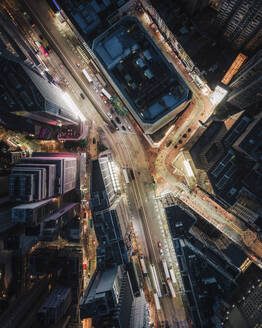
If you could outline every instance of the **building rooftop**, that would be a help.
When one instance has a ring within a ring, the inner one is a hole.
[[[92,169],[91,178],[91,183],[90,190],[91,194],[97,192],[101,192],[105,191],[105,185],[103,179],[103,178],[98,160],[93,160],[91,163],[91,171]]]
[[[200,169],[206,169],[206,164],[211,164],[218,159],[217,157],[221,155],[224,151],[223,146],[220,140],[217,140],[219,135],[226,133],[226,129],[224,123],[219,121],[214,121],[209,125],[197,141],[190,150],[190,154],[193,160],[196,167]]]
[[[262,166],[260,165],[256,165],[253,170],[251,170],[243,180],[243,183],[249,190],[251,192],[256,196],[259,201],[261,201],[262,195]]]
[[[94,38],[98,35],[110,24],[110,20],[114,14],[117,14],[117,10],[127,2],[127,0],[102,0],[80,1],[76,7],[74,0],[59,0],[59,3],[70,19],[79,31],[85,38],[86,42],[92,42],[93,38]]]
[[[152,124],[154,123],[175,109],[181,104],[191,98],[191,93],[189,89],[178,73],[162,54],[144,28],[136,18],[128,16],[122,19],[94,40],[93,45],[93,50],[109,74],[130,104],[142,122]]]
[[[44,122],[53,125],[57,125],[57,119],[61,120],[61,122],[69,124],[76,124],[80,120],[72,110],[66,99],[62,90],[50,82],[37,72],[26,65],[22,65],[12,60],[9,60],[2,56],[0,56],[0,69],[1,75],[0,79],[1,83],[0,103],[4,111],[15,113],[17,115],[24,115],[28,118],[31,113],[30,119],[39,120],[39,116],[34,116],[37,112],[41,113]]]
[[[165,208],[165,210],[168,222],[171,232],[172,233],[179,233],[178,231],[180,230],[178,226],[179,222],[182,222],[183,230],[183,232],[187,232],[195,223],[197,219],[190,213],[183,209],[178,206],[172,206]]]
[[[81,302],[82,304],[90,302],[95,298],[96,298],[97,294],[105,293],[108,291],[112,290],[114,281],[119,270],[119,267],[115,266],[115,267],[108,268],[104,271],[97,271],[90,285],[87,289],[84,296],[83,297]]]
[[[14,207],[14,209],[33,209],[41,206],[42,205],[43,205],[51,201],[50,199],[46,199],[48,200],[38,201],[40,202],[28,203],[22,204]]]
[[[218,196],[228,203],[233,205],[237,199],[238,193],[242,183],[241,182],[242,178],[246,175],[247,170],[250,169],[248,163],[241,159],[237,153],[233,149],[229,149],[208,172],[208,175],[213,188]]]
[[[253,159],[262,162],[262,119],[261,119],[256,122],[254,126],[251,126],[251,128],[248,132],[242,139],[238,145],[239,148],[241,149]]]

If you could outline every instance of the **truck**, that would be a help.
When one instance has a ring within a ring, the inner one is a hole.
[[[146,275],[148,274],[144,259],[142,256],[138,259],[140,259],[140,262],[143,274]]]
[[[166,279],[169,279],[170,277],[170,276],[166,260],[164,258],[162,261],[163,266]]]
[[[156,307],[157,310],[160,310],[161,308],[159,300],[157,293],[152,294],[154,295],[154,300]]]
[[[112,97],[108,91],[103,88],[102,87],[101,91],[104,95],[105,96],[110,100]]]
[[[129,184],[129,180],[127,172],[127,171],[124,167],[123,172],[123,173],[126,184]]]
[[[171,279],[173,283],[176,283],[176,279],[173,268],[172,268],[170,269],[169,270]]]
[[[167,280],[168,286],[170,290],[172,298],[176,298],[176,294],[171,280],[169,277]]]
[[[89,75],[86,69],[83,69],[82,72],[90,84],[91,82],[92,84],[93,80],[92,77]]]

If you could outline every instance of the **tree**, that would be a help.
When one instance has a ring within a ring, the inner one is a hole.
[[[102,152],[108,149],[103,143],[98,142],[97,147],[98,147],[98,151],[101,152]]]
[[[111,100],[111,103],[114,107],[118,115],[122,116],[126,116],[128,112],[128,111],[122,104],[120,100],[117,96],[112,96],[110,102]]]
[[[78,148],[82,149],[80,150],[85,150],[88,144],[88,141],[85,139],[81,139],[79,140],[68,140],[64,142],[64,148],[70,151],[77,151]]]

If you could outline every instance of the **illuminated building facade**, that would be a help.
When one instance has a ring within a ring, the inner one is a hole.
[[[255,104],[262,100],[262,92],[261,94],[262,86],[262,50],[260,50],[251,58],[247,61],[233,78],[229,85],[232,90],[229,95],[227,101],[231,104],[241,109],[245,109],[250,106]]]
[[[64,194],[67,192],[76,188],[77,172],[77,163],[76,158],[59,156],[55,157],[31,157],[22,159],[21,163],[14,167],[9,178],[9,194],[12,200],[27,202],[44,200],[45,198]]]
[[[37,72],[33,70],[28,66],[16,62],[3,56],[0,56],[0,79],[1,83],[0,92],[0,102],[1,110],[20,116],[23,116],[30,119],[52,125],[77,125],[80,119],[75,115],[67,104],[62,90],[50,82]]]

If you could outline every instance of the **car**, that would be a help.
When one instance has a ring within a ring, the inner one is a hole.
[[[85,99],[85,97],[83,93],[80,93],[81,98],[84,99]]]
[[[96,238],[95,240],[93,237],[92,242],[93,247],[97,246],[96,245]]]
[[[80,65],[78,61],[77,60],[76,65],[79,69]]]
[[[126,130],[125,126],[121,126],[122,130],[126,131]]]
[[[61,69],[64,69],[64,64],[63,66],[62,62],[60,62],[59,65]]]
[[[114,111],[112,107],[110,107],[110,110],[111,114],[114,114]]]
[[[97,143],[96,142],[96,140],[93,136],[93,144]]]
[[[163,249],[161,248],[159,248],[159,252],[161,256],[163,253]]]
[[[110,119],[112,119],[113,118],[110,112],[107,113],[107,114]]]
[[[34,21],[30,19],[29,21],[32,28],[34,28],[36,26],[34,22],[32,22]]]
[[[35,43],[38,48],[42,54],[46,57],[48,56],[48,54],[44,47],[42,45],[39,41],[35,41]]]
[[[120,130],[119,129],[117,125],[114,121],[114,120],[111,119],[111,122],[113,126],[114,126],[116,130]]]
[[[132,132],[132,130],[131,126],[128,125],[127,127],[130,132]]]
[[[165,282],[162,282],[163,289],[164,291],[164,295],[167,296],[168,294],[168,289]]]
[[[159,241],[157,242],[158,248],[162,249],[162,243]]]
[[[122,124],[121,123],[120,119],[116,116],[116,118],[115,118],[118,124]]]

